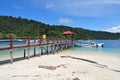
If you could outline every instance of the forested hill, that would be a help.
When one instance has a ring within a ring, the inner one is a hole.
[[[120,33],[111,33],[99,31],[95,31],[79,28],[73,28],[68,26],[58,25],[51,25],[43,23],[36,21],[23,18],[19,17],[15,18],[17,17],[7,16],[0,16],[0,39],[4,39],[9,38],[9,34],[12,33],[14,37],[15,38],[19,38],[24,37],[28,35],[28,31],[31,37],[38,37],[44,34],[48,35],[47,36],[47,37],[60,38],[64,38],[64,35],[63,37],[62,32],[67,31],[65,30],[70,30],[74,32],[75,32],[75,38],[78,39],[119,39],[120,37]]]

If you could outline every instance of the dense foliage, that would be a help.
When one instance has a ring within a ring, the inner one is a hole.
[[[47,37],[58,38],[64,38],[64,35],[62,35],[62,31],[63,32],[67,30],[70,30],[74,32],[75,32],[75,38],[78,39],[119,39],[120,37],[120,33],[111,33],[99,31],[95,31],[79,28],[74,28],[62,25],[52,25],[46,24],[36,21],[23,18],[19,17],[15,18],[17,17],[7,16],[0,16],[0,39],[4,39],[9,38],[9,34],[12,33],[15,39],[16,38],[21,38],[27,36],[28,34],[29,33],[31,37],[39,37],[44,34],[48,35],[47,36]]]

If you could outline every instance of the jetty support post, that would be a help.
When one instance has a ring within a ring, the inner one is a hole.
[[[63,50],[65,50],[66,44],[66,40],[65,39],[63,40],[64,42]]]
[[[43,38],[41,37],[40,36],[39,45],[41,48],[41,53],[40,51],[39,56],[43,55],[43,45],[42,47]]]
[[[74,47],[74,35],[72,33],[72,41],[71,39],[72,43],[71,46]]]
[[[66,50],[68,47],[68,39],[66,39]]]
[[[59,47],[62,49],[60,49],[62,53],[63,47],[63,40],[61,38],[60,42],[61,46]]]
[[[28,38],[24,37],[25,43],[24,42],[25,46],[26,47],[27,45],[27,39]],[[24,56],[23,56],[25,59],[26,55],[26,49],[25,47],[24,50]]]
[[[51,46],[50,44],[50,51],[51,49],[50,53],[53,54],[53,39],[51,39],[50,42]]]
[[[28,38],[24,37],[25,41],[25,47],[28,45],[27,44],[27,39]],[[24,59],[26,56],[26,47],[25,49],[24,47]]]
[[[10,62],[12,65],[13,61],[13,37],[11,33],[10,35]]]
[[[36,47],[34,47],[34,56],[36,56]],[[34,39],[34,44],[36,44],[36,39]]]
[[[59,43],[60,45],[58,38],[57,41],[57,48],[56,46],[57,50],[57,54],[59,51]]]
[[[24,47],[24,59],[26,56],[26,49]]]
[[[34,56],[36,56],[36,47],[34,47]]]
[[[49,38],[45,39],[47,40],[47,54],[49,54]]]
[[[30,35],[28,33],[28,60],[30,57]]]
[[[53,54],[55,54],[55,39],[53,39],[53,47],[52,45]]]
[[[57,51],[57,39],[55,39],[54,42],[54,53],[58,52]]]

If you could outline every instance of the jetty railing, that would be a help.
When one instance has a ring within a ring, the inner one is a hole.
[[[36,56],[36,55],[40,56],[46,54],[55,54],[57,52],[58,54],[58,52],[68,48],[73,47],[73,40],[65,39],[52,39],[46,38],[48,39],[37,38],[39,39],[35,38],[34,40],[31,40],[29,34],[27,39],[26,37],[24,40],[24,44],[20,44],[14,45],[14,39],[12,35],[10,35],[10,42],[9,40],[10,44],[7,46],[0,46],[0,51],[9,51],[10,53],[10,63],[12,64],[14,61],[13,53],[15,49],[23,49],[24,50],[24,54],[23,57],[26,58],[27,56],[27,59],[30,59],[30,48],[33,47],[34,47],[34,55],[32,56]],[[36,47],[40,47],[39,48],[41,52],[40,51],[38,55],[36,52]],[[27,54],[26,52],[27,49]]]

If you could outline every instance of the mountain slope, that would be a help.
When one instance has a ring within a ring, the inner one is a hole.
[[[76,33],[75,36],[76,39],[119,39],[120,37],[120,33],[112,33],[99,31],[95,31],[79,28],[73,28],[68,26],[60,25],[52,25],[46,24],[36,21],[23,18],[19,17],[15,18],[17,17],[7,16],[0,16],[0,39],[10,38],[9,37],[9,33],[12,33],[13,34],[15,38],[19,38],[27,36],[28,34],[29,33],[31,37],[39,37],[44,34],[48,35],[47,36],[47,37],[60,38],[64,38],[64,37],[61,33],[67,30],[70,30]]]

